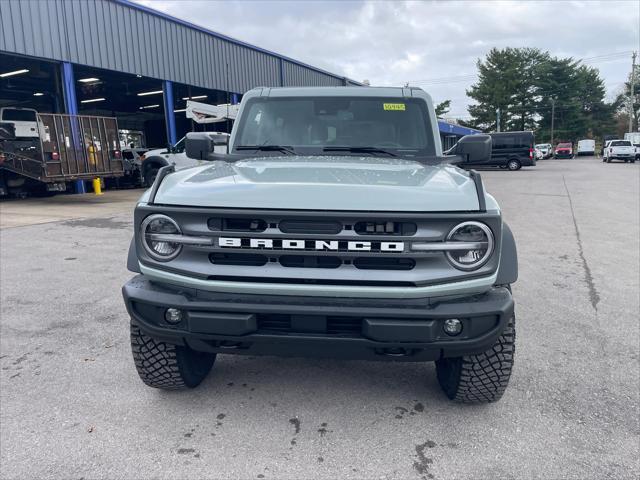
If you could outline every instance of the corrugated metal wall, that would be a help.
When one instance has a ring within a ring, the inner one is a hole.
[[[288,61],[283,61],[283,86],[337,86],[344,85],[344,79],[342,78],[331,77],[327,75],[318,75],[314,72],[308,69]]]
[[[127,4],[109,0],[0,0],[0,50],[15,53],[74,63],[135,74],[202,87],[242,93],[256,86],[280,86],[282,77],[285,86],[344,85],[343,79],[243,45],[229,41]]]

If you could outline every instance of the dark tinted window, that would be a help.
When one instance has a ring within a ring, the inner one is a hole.
[[[631,146],[631,142],[629,141],[612,141],[610,146]]]
[[[2,113],[2,119],[5,121],[25,121],[36,122],[36,115],[35,111],[29,110],[25,110],[5,109]]]
[[[332,97],[298,98],[282,98],[254,99],[246,106],[238,127],[238,135],[234,145],[282,145],[320,150],[324,147],[377,147],[401,153],[431,155],[436,154],[425,102],[415,99],[360,97]]]
[[[522,148],[533,148],[533,138],[531,134],[501,134],[499,135],[492,135],[492,148],[495,150],[507,149]]]

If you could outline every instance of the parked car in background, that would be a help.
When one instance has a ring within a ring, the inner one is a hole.
[[[578,140],[577,149],[577,156],[588,155],[592,156],[595,155],[595,140],[589,139]]]
[[[547,143],[543,144],[536,144],[535,148],[540,150],[543,156],[543,159],[547,159],[552,157],[553,155],[553,148],[551,144]]]
[[[198,161],[188,158],[185,152],[185,136],[174,145],[170,147],[150,150],[145,153],[142,157],[141,170],[143,184],[147,186],[151,186],[157,175],[159,169],[168,165],[174,164],[177,169],[195,166],[203,163],[203,161]],[[226,145],[216,145],[215,149],[216,153],[226,153]],[[228,137],[229,135],[225,133],[213,132],[206,132],[211,134],[212,138],[220,135]]]
[[[609,141],[614,140],[618,138],[618,135],[613,135],[609,134],[603,136],[603,139],[601,147],[601,155],[604,156],[604,150],[605,146]]]
[[[617,139],[619,140],[611,140],[605,145],[603,157],[603,162],[609,163],[613,160],[621,160],[621,161],[634,163],[636,159],[637,151],[636,147],[628,140]]]
[[[554,153],[554,158],[558,159],[559,158],[574,158],[573,147],[572,143],[565,142],[567,143],[559,143],[556,147]]]
[[[125,177],[131,184],[138,185],[142,185],[141,169],[142,161],[145,155],[150,150],[146,148],[130,147],[122,150],[122,158],[125,175]]]
[[[540,160],[544,159],[544,155],[542,151],[540,149],[536,148],[534,149],[535,153],[535,158],[536,160]]]
[[[490,159],[480,164],[475,164],[478,166],[496,166],[504,169],[517,170],[524,166],[536,166],[536,161],[534,147],[534,136],[532,131],[516,131],[514,132],[509,132],[491,133],[492,141],[492,154]]]

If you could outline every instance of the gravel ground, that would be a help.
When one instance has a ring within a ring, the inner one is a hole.
[[[439,391],[433,365],[219,356],[212,373],[198,389],[185,392],[163,392],[145,387],[138,378],[130,354],[127,319],[119,288],[131,275],[124,266],[132,226],[130,214],[112,213],[99,217],[1,229],[0,410],[0,478],[275,478],[296,479],[371,478],[428,479],[477,478],[639,478],[639,378],[640,164],[605,164],[590,158],[562,161],[544,160],[531,170],[482,172],[489,190],[498,199],[519,245],[520,279],[514,287],[518,318],[516,365],[509,389],[499,403],[483,406],[463,406],[451,403]]]

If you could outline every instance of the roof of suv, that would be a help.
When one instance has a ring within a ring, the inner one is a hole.
[[[412,87],[407,88],[397,87],[364,87],[351,86],[347,87],[259,87],[252,90],[260,96],[281,97],[296,97],[325,96],[330,97],[353,96],[405,98],[414,96],[412,91],[419,91],[421,96],[426,94],[423,89]]]

